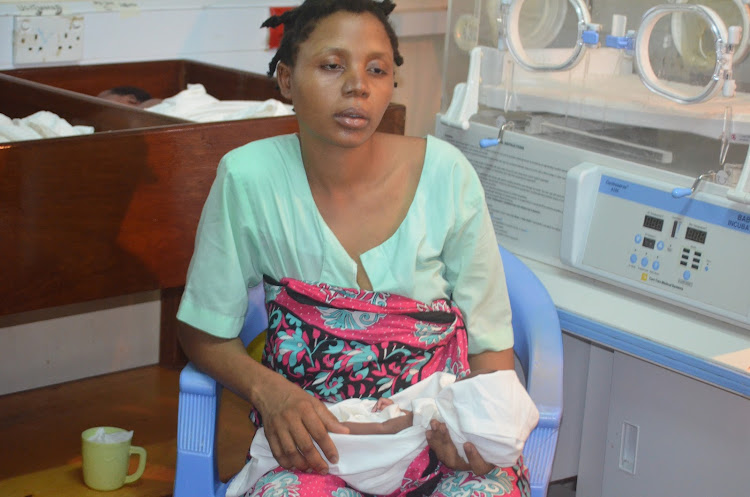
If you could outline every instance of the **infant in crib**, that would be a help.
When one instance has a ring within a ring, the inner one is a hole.
[[[539,412],[513,370],[489,372],[479,371],[459,380],[449,373],[436,373],[387,399],[349,399],[327,406],[336,417],[351,430],[348,435],[330,433],[339,453],[339,463],[329,463],[329,473],[339,476],[350,486],[362,492],[381,495],[388,494],[398,488],[410,463],[427,446],[426,433],[433,419],[445,424],[452,441],[461,457],[466,459],[463,443],[471,442],[485,461],[500,467],[507,467],[516,464],[526,440],[538,421]],[[230,484],[226,496],[240,496],[249,491],[264,474],[278,466],[261,427],[256,434],[250,449],[251,459]]]
[[[161,103],[161,99],[154,98],[145,90],[139,87],[127,86],[118,86],[103,91],[97,95],[100,98],[127,105],[143,108],[148,108]]]

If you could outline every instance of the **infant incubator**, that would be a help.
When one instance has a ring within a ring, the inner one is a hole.
[[[520,255],[651,297],[745,328],[750,328],[750,266],[745,263],[750,249],[750,66],[747,62],[750,8],[745,0],[598,1],[572,0],[450,0],[449,6],[442,109],[436,120],[436,135],[455,144],[465,153],[480,175],[499,242]]]

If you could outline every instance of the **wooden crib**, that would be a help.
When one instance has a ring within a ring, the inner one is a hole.
[[[228,151],[252,140],[298,131],[296,119],[292,116],[209,123],[192,123],[95,98],[100,91],[120,85],[139,86],[158,98],[173,96],[189,83],[202,83],[210,94],[222,100],[249,100],[282,99],[273,80],[258,74],[185,60],[21,69],[0,71],[0,112],[11,117],[23,117],[39,110],[52,111],[72,123],[95,126],[96,132],[91,135],[0,144],[0,276],[0,316],[160,288],[162,297],[160,365],[178,367],[185,362],[176,340],[177,321],[174,317],[182,292],[199,216],[221,157]],[[394,103],[387,110],[379,130],[404,134],[405,107]]]

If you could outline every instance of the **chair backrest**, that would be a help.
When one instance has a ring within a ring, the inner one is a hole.
[[[514,351],[524,372],[527,390],[538,406],[541,404],[550,409],[562,410],[562,373],[563,359],[562,336],[557,311],[545,287],[528,267],[514,255],[502,247],[500,248],[512,310],[512,321],[514,332]]]
[[[262,283],[250,289],[248,295],[249,299],[248,304],[248,308],[242,330],[240,333],[240,337],[246,348],[254,338],[261,333],[266,330],[268,321],[265,303],[265,297]]]

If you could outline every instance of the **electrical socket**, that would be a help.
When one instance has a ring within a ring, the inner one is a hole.
[[[83,56],[83,16],[15,16],[14,20],[13,39],[13,65],[56,63],[80,61]]]

